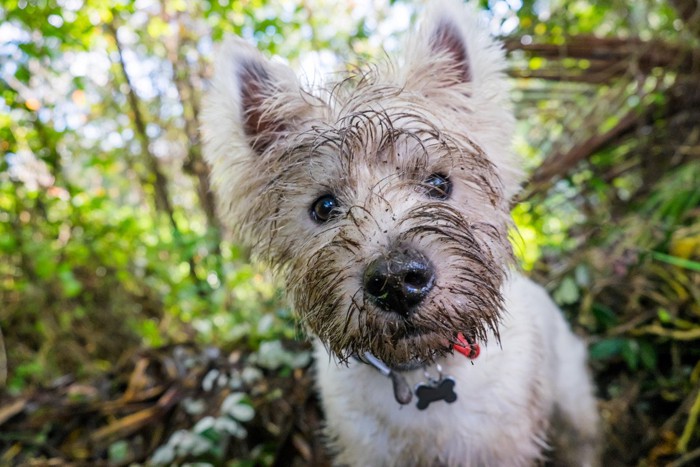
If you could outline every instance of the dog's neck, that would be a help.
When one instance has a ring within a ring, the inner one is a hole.
[[[355,355],[355,359],[376,369],[381,375],[385,376],[391,380],[396,401],[403,406],[410,403],[413,398],[414,392],[418,399],[417,407],[422,410],[428,407],[432,401],[444,400],[449,403],[455,402],[457,396],[454,392],[455,381],[451,376],[442,374],[442,369],[439,363],[435,364],[438,375],[437,379],[428,372],[428,366],[422,362],[409,362],[398,367],[391,367],[375,356],[371,352],[367,352],[362,355]],[[457,338],[460,343],[453,345],[453,350],[471,360],[476,359],[480,353],[480,347],[478,343],[468,340],[460,333]],[[402,373],[416,370],[424,368],[427,382],[418,384],[413,391]]]

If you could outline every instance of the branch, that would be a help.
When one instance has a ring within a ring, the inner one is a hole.
[[[216,213],[216,207],[214,197],[209,182],[209,169],[202,157],[199,136],[199,109],[196,97],[196,92],[188,68],[182,65],[184,59],[182,54],[187,41],[182,39],[180,34],[187,29],[180,24],[181,19],[178,14],[178,27],[172,37],[165,41],[168,60],[172,66],[174,82],[180,103],[184,110],[183,115],[185,133],[188,139],[187,150],[187,156],[183,165],[183,171],[197,178],[197,192],[200,204],[206,216],[209,228],[218,232],[222,229]],[[164,12],[168,10],[163,6],[162,10],[165,22],[169,22],[172,18]]]
[[[7,356],[6,352],[4,339],[2,331],[2,327],[0,325],[0,387],[4,387],[6,386],[8,371],[7,360]],[[0,426],[5,420],[2,414],[4,410],[0,414]]]
[[[506,39],[505,47],[508,52],[520,50],[532,55],[554,61],[562,60],[566,58],[583,59],[596,63],[595,68],[588,69],[576,68],[572,70],[585,74],[612,67],[618,68],[621,63],[626,65],[610,76],[612,78],[624,72],[628,66],[633,64],[641,73],[648,74],[656,67],[661,67],[674,70],[681,73],[696,74],[700,69],[700,48],[689,46],[685,44],[673,44],[660,40],[644,41],[637,38],[601,38],[593,36],[573,36],[566,39],[564,44],[539,43],[523,44],[521,38]],[[550,79],[545,74],[544,79]]]
[[[115,43],[117,50],[119,63],[127,90],[126,95],[132,115],[136,135],[141,144],[143,152],[146,158],[147,165],[152,175],[155,194],[156,207],[168,215],[173,228],[177,229],[173,214],[173,210],[167,190],[167,179],[160,169],[156,156],[151,152],[150,145],[150,141],[146,131],[146,126],[140,109],[138,97],[135,92],[129,75],[126,68],[122,47],[118,37],[117,30],[113,22],[109,22],[105,26],[112,37]]]
[[[602,134],[595,134],[582,143],[575,146],[566,153],[556,153],[549,156],[535,172],[528,183],[527,193],[522,199],[528,199],[536,193],[546,189],[551,185],[552,180],[570,171],[575,165],[589,157],[597,151],[612,143],[631,131],[639,125],[648,111],[641,114],[636,110],[631,110],[613,128]]]
[[[626,76],[638,78],[649,74],[658,66],[666,71],[678,73],[673,89],[677,90],[680,98],[671,92],[669,102],[664,111],[665,116],[673,115],[678,109],[692,107],[698,93],[696,83],[700,81],[700,48],[681,44],[671,44],[660,40],[644,41],[638,38],[602,38],[590,36],[571,36],[562,44],[523,44],[519,37],[505,41],[507,51],[521,50],[530,55],[547,59],[547,66],[538,70],[514,69],[510,71],[511,75],[520,78],[538,78],[552,81],[603,84]],[[567,151],[549,155],[532,177],[525,195],[524,200],[552,185],[554,180],[569,172],[579,163],[597,152],[618,142],[651,117],[658,106],[649,106],[641,110],[635,109],[625,114],[613,128],[604,133],[596,133]],[[588,60],[588,68],[564,66],[564,59]],[[681,93],[679,83],[692,83]]]
[[[588,59],[590,64],[587,68],[575,67],[566,67],[555,62],[544,69],[533,70],[529,68],[513,68],[509,70],[509,75],[516,78],[529,78],[542,79],[550,81],[571,82],[578,82],[592,84],[601,84],[609,82],[615,78],[623,76],[628,72],[630,64],[628,61],[613,61]]]

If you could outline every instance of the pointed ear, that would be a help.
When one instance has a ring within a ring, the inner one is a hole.
[[[301,118],[309,112],[311,107],[304,99],[299,83],[292,70],[281,64],[271,62],[254,48],[238,38],[232,37],[225,41],[216,55],[212,85],[204,106],[202,132],[208,149],[205,153],[222,155],[223,152],[238,152],[229,156],[239,156],[241,151],[261,156],[286,133],[295,128]]]
[[[469,83],[473,93],[483,86],[499,85],[504,82],[503,70],[505,66],[504,54],[499,43],[493,40],[489,34],[487,25],[480,21],[479,12],[474,3],[465,4],[457,0],[432,0],[426,8],[421,28],[408,45],[406,64],[408,71],[407,83],[418,88],[444,88]]]
[[[437,23],[433,25],[433,29],[429,38],[429,43],[431,52],[438,56],[444,56],[448,67],[454,72],[459,82],[468,82],[472,81],[470,62],[469,56],[464,38],[459,28],[454,22],[454,18],[446,17],[436,17]]]
[[[237,77],[240,89],[241,122],[245,136],[247,137],[252,148],[256,153],[261,154],[288,128],[283,115],[279,115],[270,109],[266,108],[266,102],[274,100],[275,95],[283,92],[280,82],[275,80],[272,75],[272,70],[267,70],[265,62],[258,60],[245,59],[238,62]]]

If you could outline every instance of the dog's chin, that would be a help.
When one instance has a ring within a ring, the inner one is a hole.
[[[425,333],[423,334],[413,333],[410,335],[402,336],[397,339],[391,341],[392,345],[381,345],[373,346],[369,351],[392,369],[398,371],[410,371],[419,369],[432,364],[441,357],[451,352],[450,340],[444,336],[433,333]]]
[[[430,363],[422,360],[415,359],[403,363],[387,364],[392,370],[401,372],[405,372],[414,371],[423,368]]]

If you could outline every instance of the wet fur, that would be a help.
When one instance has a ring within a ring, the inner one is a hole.
[[[212,167],[212,183],[218,195],[222,217],[258,259],[271,265],[285,281],[287,292],[302,325],[319,343],[319,355],[332,358],[329,369],[320,372],[319,379],[329,417],[337,416],[333,398],[341,396],[333,378],[359,378],[367,384],[376,376],[349,359],[368,350],[395,369],[440,361],[446,367],[453,359],[451,347],[459,331],[487,348],[500,349],[501,328],[509,322],[503,291],[509,287],[513,256],[508,234],[511,224],[510,201],[519,188],[521,173],[510,147],[514,123],[507,98],[508,85],[503,73],[503,53],[476,22],[474,11],[467,12],[454,1],[432,3],[422,28],[408,40],[404,57],[354,69],[329,87],[312,90],[304,89],[289,68],[266,60],[252,47],[233,37],[223,44],[204,113],[205,154]],[[368,262],[393,250],[410,248],[420,250],[436,268],[434,287],[415,312],[405,319],[379,308],[364,296],[362,277]],[[542,457],[551,406],[540,392],[540,380],[533,374],[522,399],[536,410],[512,413],[530,420],[528,441],[510,459],[522,466]],[[325,224],[316,224],[308,213],[314,200],[331,193],[341,205],[335,218]],[[425,181],[433,174],[447,175],[453,186],[448,200],[428,197]],[[499,459],[496,445],[461,462],[458,451],[445,457],[449,465],[478,465]],[[360,466],[362,441],[341,440],[340,459]],[[572,359],[592,402],[588,379],[580,352]],[[560,332],[577,348],[580,344],[562,323]],[[548,301],[543,307],[560,321],[559,311]],[[332,436],[346,429],[329,421]],[[440,453],[428,455],[426,462],[442,461]],[[534,362],[546,362],[533,347]],[[361,397],[361,386],[346,397]],[[368,457],[365,462],[394,465]]]

